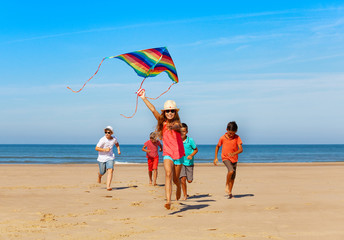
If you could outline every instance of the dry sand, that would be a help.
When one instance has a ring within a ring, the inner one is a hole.
[[[96,183],[98,166],[94,165],[0,165],[0,239],[147,239],[151,240],[172,239],[283,239],[344,240],[344,163],[299,163],[297,164],[239,164],[237,178],[233,189],[234,199],[224,198],[224,183],[226,170],[223,165],[200,164],[195,166],[194,182],[188,185],[190,198],[186,201],[173,201],[171,210],[164,209],[164,167],[159,166],[158,187],[148,185],[147,165],[116,165],[112,191],[106,191],[105,176],[101,184]]]

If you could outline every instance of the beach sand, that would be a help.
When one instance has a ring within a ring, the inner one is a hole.
[[[340,240],[344,239],[344,163],[243,164],[239,164],[237,177],[233,190],[234,198],[226,199],[224,191],[226,169],[222,163],[216,167],[211,164],[199,164],[195,166],[194,182],[188,185],[190,198],[186,201],[175,201],[174,193],[171,211],[164,209],[164,167],[159,164],[158,187],[148,185],[147,165],[116,165],[112,191],[106,191],[105,176],[100,184],[96,183],[98,165],[0,165],[0,239],[147,239],[151,240],[172,239],[285,239]]]

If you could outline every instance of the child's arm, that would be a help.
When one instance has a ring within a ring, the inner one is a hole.
[[[186,158],[190,160],[196,155],[197,151],[198,153],[198,148],[196,147],[192,153]]]
[[[144,145],[142,149],[142,151],[147,152],[145,153],[149,153],[151,151],[147,149],[146,150],[147,146]]]
[[[96,146],[95,150],[101,152],[109,152],[110,150],[110,148],[101,148],[97,146]]]
[[[229,154],[230,157],[234,157],[234,156],[239,154],[243,152],[243,149],[241,144],[239,145],[238,146],[238,150],[236,152],[230,153]]]
[[[116,148],[117,146],[117,151],[120,156],[121,153],[119,143],[117,143],[119,142],[115,143]]]
[[[157,120],[159,120],[160,116],[159,112],[156,109],[153,104],[149,102],[145,95],[145,90],[143,90],[142,89],[141,94],[140,96],[146,105],[151,111]]]
[[[159,144],[160,150],[158,151],[162,152],[163,151],[162,146],[159,140]]]
[[[214,165],[217,165],[218,161],[218,156],[219,146],[217,145],[215,149],[215,155],[214,162],[213,160]]]

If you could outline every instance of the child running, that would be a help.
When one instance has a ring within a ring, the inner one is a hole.
[[[157,134],[155,132],[151,132],[153,133],[150,133],[150,140],[146,141],[143,146],[142,151],[146,152],[146,154],[148,165],[148,173],[150,182],[149,183],[151,186],[152,184],[155,186],[157,185],[156,181],[157,179],[158,171],[157,169],[159,160],[158,147],[160,148],[160,153],[162,150],[162,146],[160,142],[157,138]],[[152,176],[153,174],[153,178],[152,180]]]
[[[187,190],[186,179],[190,184],[193,180],[194,160],[194,156],[198,151],[197,146],[192,138],[187,136],[188,131],[188,127],[187,124],[183,123],[182,122],[181,135],[183,142],[185,153],[185,154],[180,175],[181,183],[182,188],[184,197],[183,196],[182,200],[186,200],[188,195],[187,194]]]
[[[227,132],[220,138],[218,143],[215,149],[214,165],[217,165],[218,161],[218,152],[220,147],[222,146],[222,152],[221,157],[223,162],[227,168],[228,172],[226,178],[226,185],[225,190],[230,200],[233,196],[232,194],[232,190],[234,182],[236,175],[236,171],[238,159],[238,154],[243,153],[242,142],[240,138],[236,133],[238,128],[237,123],[233,121],[228,123],[227,128]]]
[[[117,151],[119,155],[121,154],[120,147],[118,142],[116,138],[111,135],[115,132],[113,132],[113,128],[111,126],[107,126],[104,130],[105,132],[105,136],[100,139],[96,146],[95,150],[98,151],[98,158],[97,160],[99,165],[98,182],[99,183],[101,183],[101,179],[103,175],[107,172],[107,190],[110,191],[112,190],[111,185],[111,180],[112,182],[114,163],[115,155],[113,151],[113,146],[116,145]]]
[[[171,206],[172,184],[172,178],[177,187],[176,194],[176,200],[179,200],[181,196],[181,189],[179,177],[184,154],[184,150],[183,143],[180,132],[181,127],[180,120],[178,113],[179,109],[177,108],[176,104],[173,100],[169,100],[165,102],[163,110],[159,113],[156,109],[153,104],[149,102],[145,95],[145,91],[141,90],[139,95],[157,120],[157,132],[162,139],[163,143],[163,155],[165,174],[165,189],[166,199],[165,208],[170,210]]]

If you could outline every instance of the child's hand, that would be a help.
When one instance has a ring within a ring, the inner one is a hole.
[[[192,156],[190,154],[187,158],[188,160],[192,160]]]
[[[229,158],[230,157],[233,157],[237,154],[233,153],[228,153]]]
[[[104,152],[109,152],[110,150],[110,148],[106,148],[105,147]]]
[[[216,164],[217,166],[218,160],[216,157],[213,162],[215,166]]]
[[[138,96],[142,98],[143,99],[145,99],[146,98],[145,93],[145,89],[141,89],[141,87],[137,92]]]
[[[122,154],[121,153],[120,149],[119,151],[118,149],[118,155]]]

